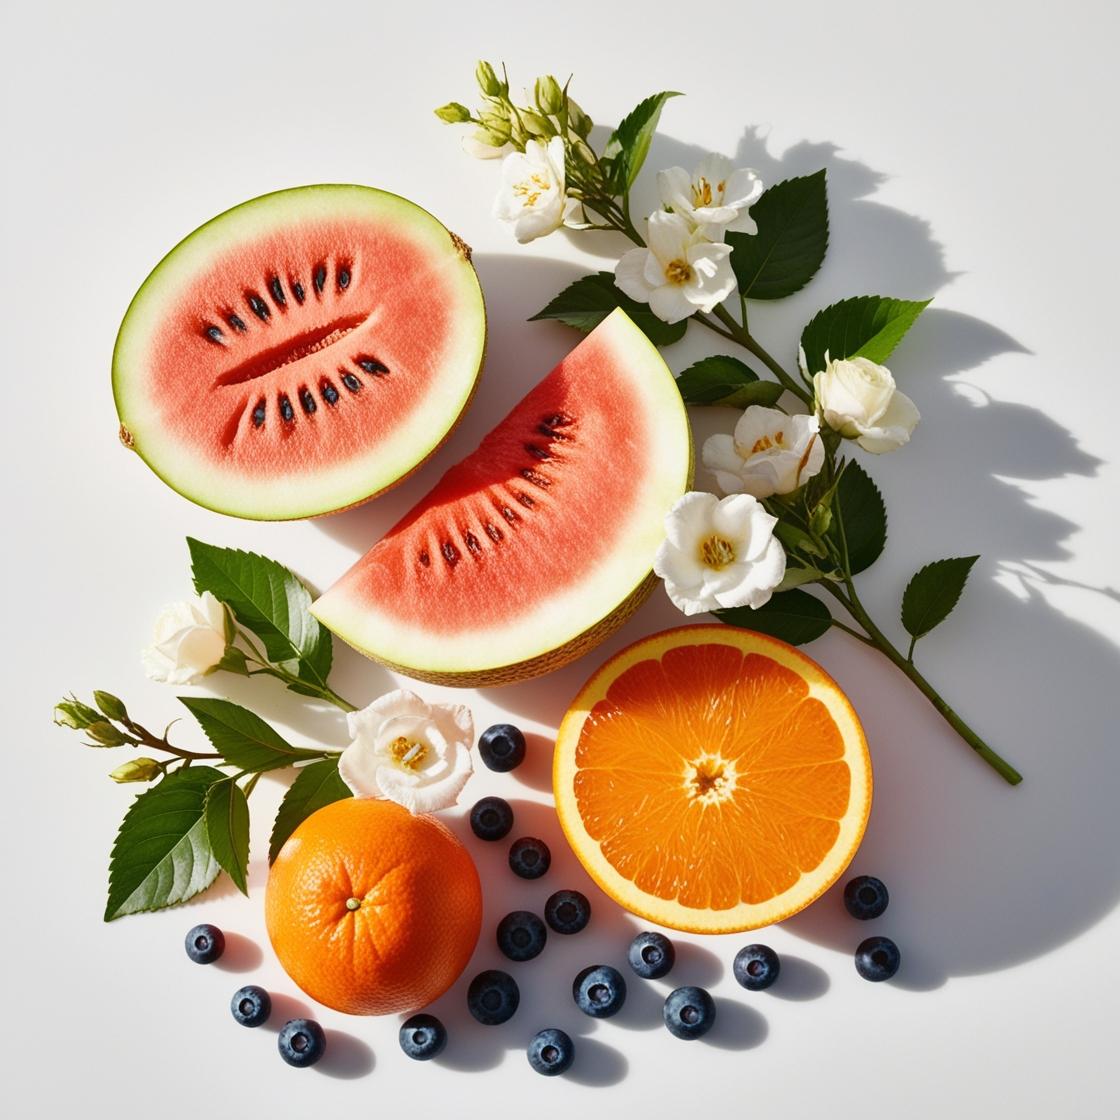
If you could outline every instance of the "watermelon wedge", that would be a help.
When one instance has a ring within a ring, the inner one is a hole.
[[[395,195],[363,186],[319,185],[280,191],[244,203],[218,216],[187,237],[158,264],[133,299],[121,326],[113,358],[113,384],[122,440],[174,489],[207,508],[247,518],[285,519],[319,515],[357,504],[403,479],[436,450],[465,410],[476,384],[485,346],[485,315],[481,291],[466,245],[423,209]]]
[[[645,599],[654,584],[651,569],[667,510],[689,486],[692,466],[691,436],[685,409],[671,373],[647,338],[621,310],[612,313],[513,409],[472,454],[450,469],[428,495],[313,605],[313,613],[334,632],[368,656],[415,678],[456,685],[505,684],[553,670],[604,640]]]

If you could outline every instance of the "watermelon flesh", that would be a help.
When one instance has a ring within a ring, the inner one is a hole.
[[[465,246],[425,211],[393,195],[366,187],[318,186],[278,192],[229,210],[187,238],[158,265],[128,308],[114,355],[114,388],[125,442],[174,488],[207,507],[251,518],[288,518],[320,514],[353,505],[399,481],[435,450],[462,413],[472,393],[482,361],[486,327],[481,292]]]
[[[616,310],[514,408],[471,455],[449,470],[431,492],[314,604],[313,612],[334,632],[371,657],[422,679],[465,684],[500,683],[551,670],[609,635],[649,590],[652,560],[662,538],[665,512],[688,487],[691,470],[691,436],[679,392],[659,353],[625,314]]]

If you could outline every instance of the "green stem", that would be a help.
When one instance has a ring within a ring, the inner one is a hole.
[[[726,327],[728,336],[762,361],[785,389],[801,399],[805,404],[812,405],[812,398],[758,342],[743,325],[736,321],[733,315],[722,305],[718,305],[712,313]]]
[[[873,641],[865,635],[861,633],[854,628],[847,625],[834,618],[831,620],[831,626],[841,630],[857,640],[870,647],[876,648]]]
[[[245,630],[239,628],[237,634],[251,651],[246,660],[261,667],[258,671],[249,671],[250,676],[264,673],[282,681],[287,684],[296,684],[305,689],[311,690],[320,698],[347,712],[357,711],[357,707],[339,695],[325,683],[320,685],[302,679],[269,662],[264,652],[254,643]]]

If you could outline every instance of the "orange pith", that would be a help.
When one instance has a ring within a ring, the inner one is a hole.
[[[587,683],[560,726],[554,765],[554,785],[560,821],[576,854],[603,889],[633,913],[674,928],[703,932],[727,932],[757,928],[789,916],[816,898],[842,873],[859,845],[870,809],[871,769],[862,729],[840,688],[815,663],[783,642],[725,626],[688,626],[643,639],[608,662]]]
[[[481,889],[475,865],[465,848],[443,824],[431,816],[416,816],[391,801],[346,798],[318,810],[297,828],[280,852],[270,872],[266,898],[266,921],[271,943],[288,975],[314,1000],[350,1014],[384,1014],[414,1010],[435,1000],[457,979],[473,953],[481,926]]]

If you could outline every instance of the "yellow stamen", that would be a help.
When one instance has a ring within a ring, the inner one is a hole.
[[[734,547],[731,541],[714,534],[701,543],[699,553],[701,562],[712,569],[721,570],[735,561],[736,555]]]
[[[514,194],[521,198],[525,207],[532,207],[536,205],[542,193],[551,189],[552,184],[550,179],[539,173],[532,173],[528,179],[514,185],[512,189]]]
[[[399,736],[390,745],[390,752],[393,759],[397,764],[406,769],[416,769],[422,762],[427,752],[427,748],[424,744]]]
[[[686,260],[677,258],[667,264],[664,271],[667,279],[670,283],[682,285],[692,279],[693,273],[692,268]]]
[[[751,454],[756,454],[768,450],[773,447],[782,447],[784,444],[784,432],[779,430],[778,432],[768,435],[762,437],[754,443],[751,450]]]
[[[692,185],[692,189],[693,203],[694,207],[709,206],[712,204],[713,194],[711,185],[706,178],[702,177]],[[722,183],[719,188],[722,190]]]

